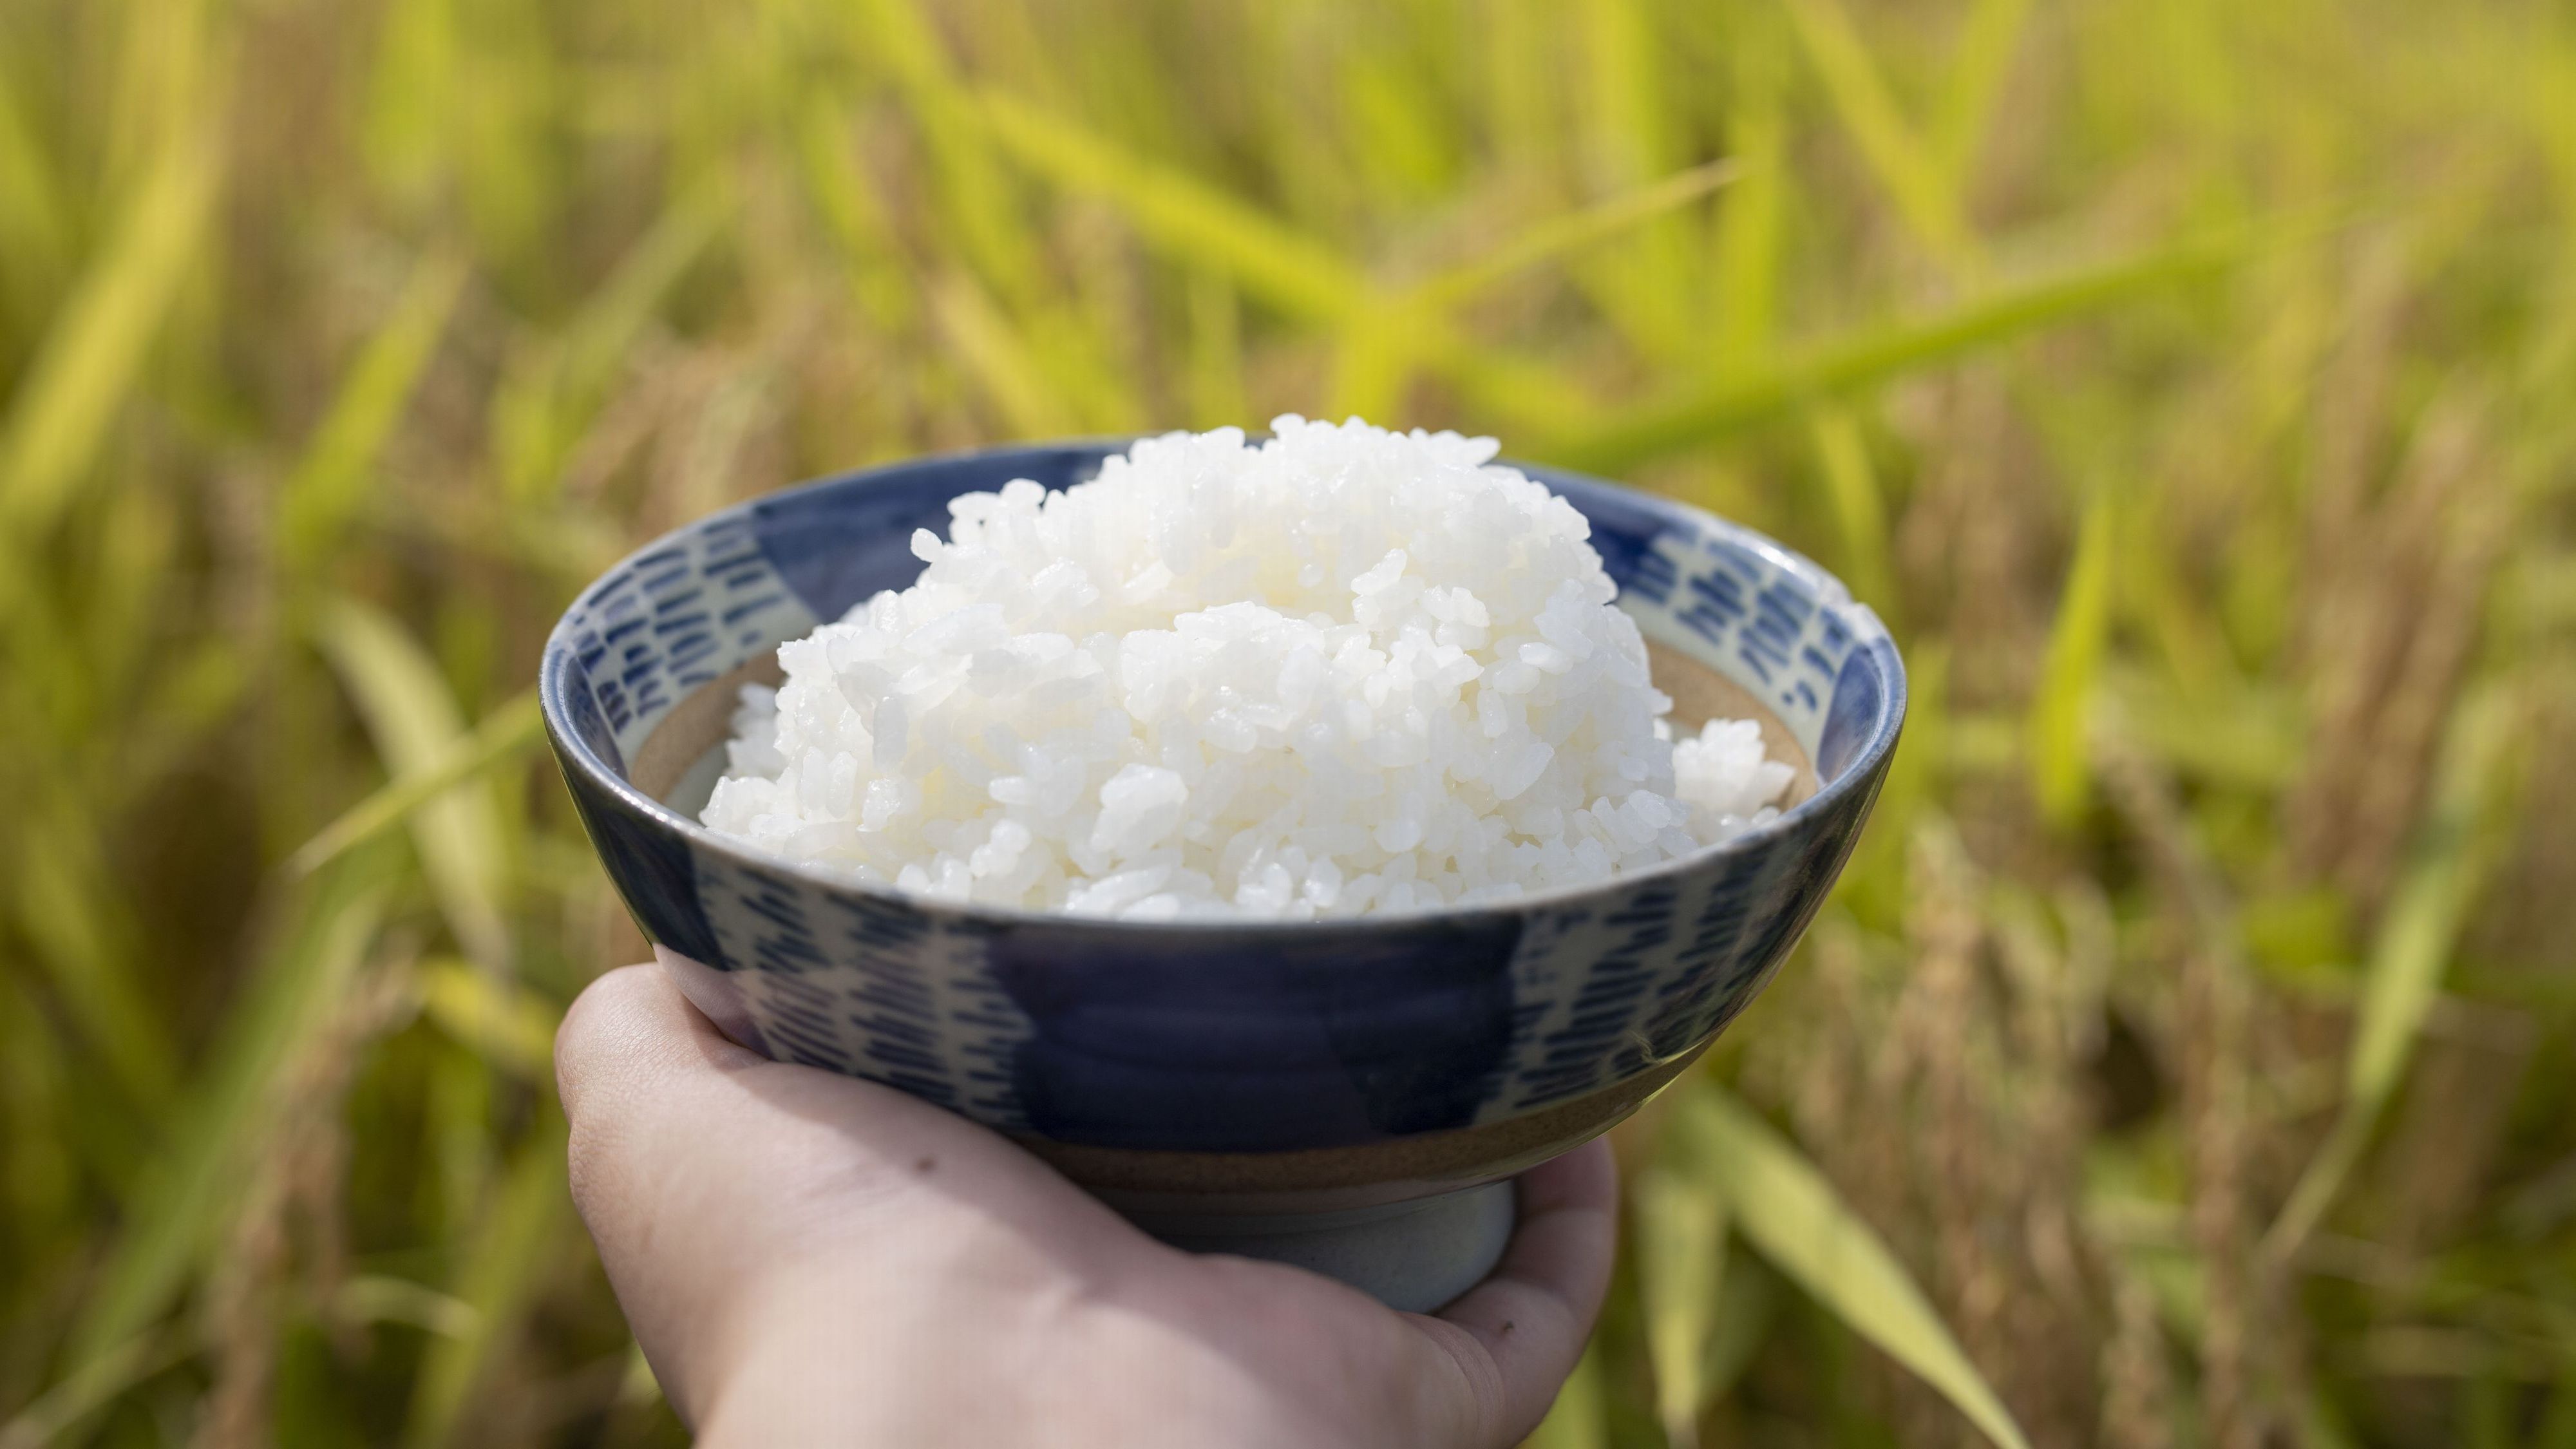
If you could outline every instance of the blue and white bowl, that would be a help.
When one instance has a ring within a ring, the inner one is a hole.
[[[1824,570],[1765,537],[1681,505],[1571,473],[1519,465],[1578,508],[1684,726],[1718,715],[1761,718],[1773,756],[1799,762],[1794,803],[1768,826],[1679,861],[1586,888],[1456,911],[1308,923],[1118,923],[953,904],[851,883],[760,855],[697,824],[742,683],[778,681],[775,648],[921,571],[908,542],[917,527],[945,534],[951,497],[1025,478],[1058,489],[1089,478],[1122,441],[994,449],[847,474],[765,497],[680,528],[627,559],[582,593],[553,632],[541,668],[543,716],[575,803],[611,879],[692,1000],[737,1040],[770,1056],[893,1084],[1013,1137],[1167,1236],[1240,1249],[1266,1234],[1289,1256],[1357,1280],[1404,1306],[1431,1306],[1484,1270],[1509,1228],[1508,1193],[1471,1193],[1602,1133],[1694,1059],[1770,979],[1839,873],[1884,778],[1905,711],[1905,671],[1881,623]],[[1414,1224],[1405,1244],[1385,1241],[1395,1220]]]

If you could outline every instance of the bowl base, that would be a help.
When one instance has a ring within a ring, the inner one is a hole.
[[[1430,1312],[1448,1303],[1482,1280],[1500,1259],[1516,1222],[1514,1183],[1503,1180],[1424,1199],[1340,1212],[1262,1217],[1164,1212],[1130,1212],[1130,1219],[1154,1237],[1188,1251],[1232,1254],[1305,1268],[1362,1290],[1399,1311]]]

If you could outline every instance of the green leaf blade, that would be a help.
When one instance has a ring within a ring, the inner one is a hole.
[[[1564,465],[1612,473],[1767,422],[1809,401],[1845,393],[1959,359],[2034,331],[2074,320],[2223,271],[2243,249],[2232,242],[2185,243],[2091,267],[1996,288],[1956,307],[1820,344],[1740,374],[1721,374],[1689,395],[1638,406],[1541,445],[1533,454]]]
[[[1676,1125],[1710,1156],[1741,1233],[1763,1256],[1845,1323],[1949,1399],[1981,1432],[2002,1449],[2030,1449],[2027,1438],[1899,1261],[1872,1229],[1844,1204],[1830,1184],[1786,1139],[1729,1093],[1710,1082],[1692,1091],[1678,1108]]]

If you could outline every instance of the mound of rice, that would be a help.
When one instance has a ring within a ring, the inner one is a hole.
[[[1622,612],[1579,512],[1515,470],[1491,465],[1495,441],[1281,417],[1257,446],[1235,428],[1143,440],[1086,484],[1055,493],[1026,480],[953,500],[950,539],[915,533],[923,576],[780,648],[783,687],[744,689],[725,775],[702,814],[706,825],[776,856],[933,897],[1136,920],[1196,916],[1313,918],[1432,909],[1588,882],[1690,853],[1771,818],[1792,769],[1767,757],[1753,721],[1720,721],[1673,743],[1637,626]]]

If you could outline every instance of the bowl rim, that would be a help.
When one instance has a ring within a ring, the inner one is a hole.
[[[1767,535],[1679,500],[1569,469],[1498,456],[1488,465],[1514,468],[1544,485],[1564,480],[1609,491],[1693,525],[1802,580],[1821,605],[1839,611],[1854,632],[1853,650],[1870,649],[1881,666],[1884,704],[1863,746],[1844,770],[1772,820],[1723,841],[1648,868],[1504,899],[1385,913],[1297,920],[1259,917],[1187,917],[1141,921],[957,901],[909,892],[766,853],[717,832],[647,794],[607,767],[572,728],[563,697],[572,659],[570,622],[606,582],[685,536],[783,499],[870,484],[927,465],[1094,450],[1117,451],[1156,434],[1048,439],[922,455],[817,477],[767,492],[688,521],[647,541],[601,572],[566,605],[543,647],[537,680],[543,726],[558,761],[650,826],[676,836],[692,850],[708,850],[740,866],[784,874],[824,891],[848,893],[933,917],[997,928],[1033,926],[1170,936],[1257,933],[1309,939],[1320,933],[1357,935],[1525,915],[1705,868],[1712,861],[1755,853],[1800,832],[1855,790],[1874,789],[1902,733],[1909,706],[1908,676],[1902,658],[1883,622],[1831,572]]]

